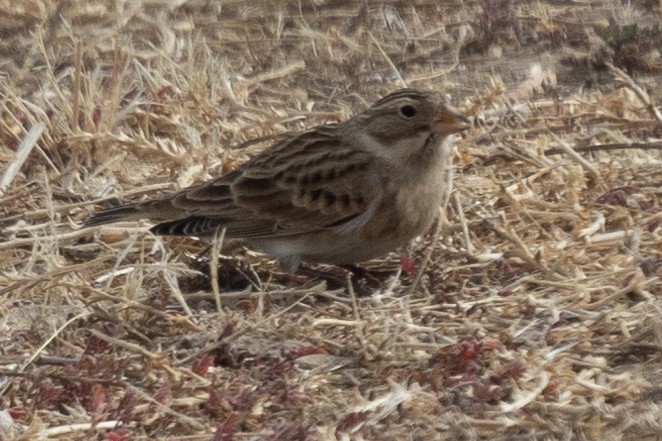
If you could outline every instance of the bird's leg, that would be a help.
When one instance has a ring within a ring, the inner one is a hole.
[[[406,274],[415,279],[418,273],[418,267],[411,254],[411,245],[409,244],[402,248],[400,252],[400,261],[402,269]]]
[[[346,279],[315,268],[310,267],[304,264],[302,264],[297,268],[296,273],[312,278],[316,278],[321,279],[327,281],[331,285],[336,288],[345,286]]]
[[[303,275],[324,280],[328,283],[331,288],[342,288],[347,286],[347,278],[329,273],[325,271],[310,267],[302,263],[297,269],[296,273]],[[351,273],[350,282],[355,293],[360,296],[367,296],[372,294],[373,290],[363,284],[359,283],[359,278],[364,278],[361,276],[357,276],[355,271],[344,266],[337,266],[340,268]],[[359,267],[355,267],[364,271],[366,271]]]
[[[348,264],[344,265],[339,265],[339,267],[345,269],[353,274],[353,279],[362,279],[366,281],[370,285],[376,287],[380,286],[382,282],[373,274],[373,272],[361,266],[353,264]]]

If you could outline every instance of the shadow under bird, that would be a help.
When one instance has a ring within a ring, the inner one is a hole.
[[[411,89],[402,89],[386,96],[364,111],[341,123],[318,126],[277,142],[228,174],[157,199],[129,204],[95,213],[86,221],[85,226],[146,219],[156,222],[150,231],[158,235],[213,236],[218,229],[225,229],[225,237],[246,240],[251,247],[276,257],[284,271],[294,272],[302,262],[347,265],[376,258],[404,245],[425,231],[433,221],[445,192],[451,167],[453,135],[470,127],[468,120],[443,102],[437,94]]]

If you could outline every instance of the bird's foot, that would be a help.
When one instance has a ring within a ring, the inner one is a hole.
[[[369,270],[357,265],[339,265],[334,268],[344,270],[345,274],[332,273],[332,272],[310,267],[302,263],[297,270],[297,273],[309,277],[325,280],[331,289],[347,288],[349,282],[355,294],[359,296],[368,296],[373,294],[375,290],[383,284],[383,280],[378,277],[382,273]]]

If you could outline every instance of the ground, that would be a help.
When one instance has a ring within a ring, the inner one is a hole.
[[[658,1],[363,1],[90,1],[0,1],[0,440],[259,440],[337,439],[342,440],[641,440],[662,438],[662,281],[662,117],[660,113],[662,57],[662,4]],[[270,258],[238,246],[221,251],[195,238],[153,237],[146,223],[123,223],[84,230],[80,224],[95,210],[172,191],[229,171],[284,133],[345,119],[386,93],[405,86],[441,91],[474,123],[457,142],[454,158],[455,185],[433,228],[408,248],[367,264],[381,279],[366,297],[315,279],[282,273]]]

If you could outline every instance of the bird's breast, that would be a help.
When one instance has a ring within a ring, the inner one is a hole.
[[[399,246],[405,244],[425,231],[433,221],[448,186],[448,174],[450,170],[444,169],[443,164],[435,164],[432,168],[424,170],[420,173],[411,173],[404,179],[392,183],[384,193],[384,197],[374,215],[372,221],[367,223],[364,228],[364,234],[367,241],[374,241],[397,242]]]

